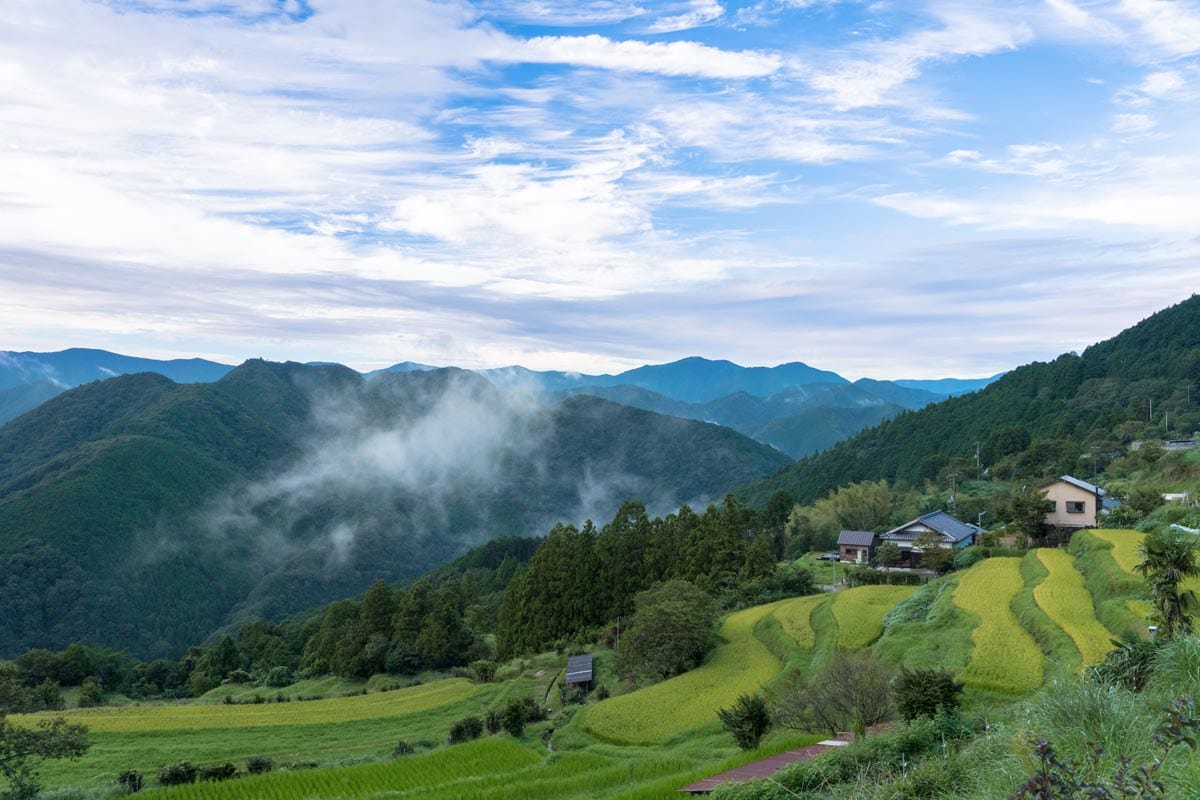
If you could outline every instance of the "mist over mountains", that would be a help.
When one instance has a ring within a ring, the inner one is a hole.
[[[147,657],[176,652],[223,624],[258,616],[276,617],[361,591],[378,576],[391,581],[417,576],[485,540],[508,535],[542,535],[556,522],[609,517],[622,500],[637,497],[659,512],[720,497],[728,489],[790,463],[783,454],[726,428],[635,409],[590,396],[571,397],[546,408],[525,394],[503,391],[475,373],[451,369],[388,374],[369,381],[346,367],[249,361],[211,383],[179,384],[153,372],[121,376],[72,388],[0,428],[0,657],[32,647],[62,647],[72,641],[96,642]]]

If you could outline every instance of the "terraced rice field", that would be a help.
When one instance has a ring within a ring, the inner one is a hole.
[[[397,760],[340,768],[274,772],[221,783],[200,783],[143,792],[140,797],[180,800],[303,800],[308,797],[329,800],[394,796],[401,792],[439,787],[442,797],[489,797],[474,790],[481,782],[498,775],[509,775],[541,762],[540,757],[511,739],[487,739]]]
[[[794,600],[789,599],[732,613],[721,627],[720,634],[724,642],[704,666],[666,681],[602,702],[587,709],[584,724],[589,733],[604,741],[634,744],[658,744],[688,729],[716,721],[716,711],[733,703],[741,693],[755,693],[782,669],[782,664],[753,633],[754,627],[761,619]]]
[[[128,708],[110,707],[71,710],[62,713],[69,721],[83,723],[93,732],[120,733],[176,730],[284,726],[341,723],[416,713],[463,700],[477,691],[477,687],[465,679],[455,678],[393,691],[341,698],[299,702],[234,705],[161,705],[140,708],[133,712]],[[38,717],[13,716],[12,721],[21,724],[32,724]]]
[[[1142,558],[1138,550],[1144,537],[1142,532],[1134,530],[1109,530],[1097,529],[1090,530],[1089,534],[1112,544],[1112,556],[1122,570],[1132,575],[1136,575],[1135,567],[1141,562]],[[1184,581],[1182,585],[1184,589],[1193,591],[1200,595],[1200,576],[1195,576]]]
[[[1036,555],[1050,574],[1034,590],[1034,597],[1038,605],[1050,619],[1068,634],[1080,652],[1084,667],[1097,663],[1112,649],[1112,634],[1096,618],[1092,596],[1086,589],[1083,576],[1076,567],[1070,554],[1060,549],[1041,548]]]
[[[774,612],[774,616],[787,636],[803,649],[810,650],[815,646],[816,634],[811,622],[812,612],[823,603],[830,600],[831,596],[827,594],[820,594],[810,596],[798,597],[783,604]]]
[[[960,676],[969,686],[1008,693],[1020,693],[1036,690],[1043,682],[1043,654],[1031,636],[1021,625],[1011,607],[1014,597],[1024,586],[1020,571],[1020,558],[987,558],[963,574],[953,597],[955,604],[980,618],[980,623],[972,632],[973,651],[966,668]]]
[[[832,611],[838,627],[837,645],[840,650],[856,651],[869,645],[883,634],[883,616],[898,603],[916,592],[916,586],[902,586],[876,585],[857,587],[839,592],[834,598]]]

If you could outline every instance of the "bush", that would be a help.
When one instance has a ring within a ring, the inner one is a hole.
[[[415,749],[413,745],[404,740],[399,740],[393,750],[393,757],[399,757],[409,755],[415,752]]]
[[[198,780],[212,782],[228,780],[236,776],[237,772],[236,767],[231,763],[227,762],[220,765],[212,765],[200,768],[198,774]]]
[[[958,708],[964,685],[956,680],[951,672],[938,669],[921,667],[911,670],[902,667],[893,684],[893,694],[898,712],[906,720],[911,721],[923,716],[934,717],[940,709],[951,710]]]
[[[292,670],[286,666],[280,665],[272,668],[268,673],[264,681],[266,685],[270,687],[279,688],[287,686],[294,682],[294,676]]]
[[[103,691],[99,683],[95,677],[89,675],[82,683],[79,695],[78,702],[80,708],[93,707],[103,705]]]
[[[199,771],[197,767],[189,762],[184,761],[159,768],[157,775],[157,780],[159,784],[166,786],[189,784],[195,782]]]
[[[478,716],[467,716],[455,723],[451,728],[449,734],[449,744],[456,744],[476,739],[481,736],[483,729],[483,722]]]
[[[501,714],[501,724],[505,731],[515,738],[519,737],[523,734],[526,721],[526,704],[523,700],[514,698],[508,702]]]
[[[252,756],[247,759],[246,764],[246,770],[248,774],[262,774],[267,773],[273,770],[274,766],[273,760],[269,757],[265,756]]]
[[[475,661],[471,663],[470,668],[473,676],[476,681],[482,683],[486,683],[490,682],[494,679],[498,665],[493,661],[484,659]]]
[[[489,734],[496,734],[502,729],[502,716],[500,711],[495,709],[489,709],[485,714],[484,718],[485,726]]]
[[[610,691],[606,685],[600,685],[595,691],[595,698],[599,701],[607,700],[610,696]]]
[[[130,794],[135,793],[141,790],[143,786],[143,777],[140,771],[134,769],[130,769],[120,774],[117,779],[117,784],[122,788],[125,793]]]
[[[725,730],[729,732],[742,750],[751,750],[756,748],[763,737],[770,729],[772,722],[769,710],[760,693],[752,695],[741,694],[731,708],[718,710],[717,714]]]

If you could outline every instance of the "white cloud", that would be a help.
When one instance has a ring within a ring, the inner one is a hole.
[[[835,61],[833,68],[814,68],[806,78],[810,85],[827,96],[836,107],[843,110],[893,103],[893,92],[918,76],[926,65],[957,58],[985,55],[1004,50],[1012,50],[1032,39],[1034,33],[1023,20],[1003,18],[950,8],[938,11],[939,28],[921,30],[892,39],[871,41],[851,50]]]
[[[621,71],[653,73],[662,75],[733,79],[745,79],[766,77],[776,72],[783,63],[777,54],[758,51],[727,51],[690,41],[648,43],[634,40],[617,41],[595,34],[584,36],[534,37],[516,48],[506,48],[493,54],[494,60],[507,60],[528,63],[557,63]]]
[[[1152,117],[1146,114],[1134,113],[1124,113],[1114,115],[1111,126],[1112,132],[1124,135],[1145,133],[1155,128],[1156,122]]]
[[[1150,56],[1154,60],[1177,58],[1200,53],[1200,7],[1186,0],[1121,0],[1117,12],[1139,26],[1143,35],[1158,49],[1157,58]]]
[[[716,0],[691,0],[687,11],[675,15],[659,17],[647,28],[650,33],[666,33],[687,30],[711,23],[721,18],[725,13],[725,8]]]

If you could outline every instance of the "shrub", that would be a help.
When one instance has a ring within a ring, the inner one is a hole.
[[[269,757],[265,756],[252,756],[247,759],[246,764],[246,770],[248,774],[262,774],[267,773],[273,770],[274,766],[273,760]]]
[[[130,794],[135,793],[141,790],[143,786],[143,777],[140,771],[134,769],[130,769],[120,774],[117,779],[117,784],[122,788],[124,792]]]
[[[515,738],[519,737],[523,734],[526,721],[527,706],[523,700],[514,698],[508,702],[501,714],[501,724],[505,731]]]
[[[770,729],[772,722],[769,710],[760,693],[755,695],[741,694],[730,708],[717,710],[717,715],[726,731],[730,733],[740,748],[744,750],[751,750],[757,747],[762,738]]]
[[[455,723],[451,728],[449,734],[449,744],[456,744],[476,739],[481,736],[483,729],[483,722],[478,716],[467,716]]]
[[[198,774],[198,780],[212,782],[228,780],[236,776],[237,772],[236,767],[231,763],[227,762],[223,764],[206,766],[199,769]]]
[[[290,668],[284,665],[280,665],[272,668],[268,673],[265,679],[265,684],[270,687],[278,688],[287,686],[294,682],[294,676]]]
[[[195,782],[199,771],[197,767],[189,762],[183,761],[170,765],[161,767],[157,774],[157,781],[162,785],[167,786],[189,784]]]
[[[97,679],[93,676],[88,676],[82,683],[78,699],[78,703],[81,708],[98,706],[103,704],[103,691]]]
[[[471,662],[470,668],[473,676],[476,681],[482,683],[486,683],[490,682],[494,679],[498,665],[494,661],[483,659]]]
[[[502,716],[500,711],[495,709],[489,709],[486,713],[484,718],[485,726],[489,734],[496,734],[502,729]]]
[[[415,752],[415,749],[413,745],[404,740],[399,740],[393,750],[393,756],[397,757],[409,755]]]
[[[959,705],[964,685],[956,680],[951,672],[938,669],[921,667],[911,670],[903,667],[895,680],[892,688],[897,710],[904,719],[911,721],[923,716],[934,717],[940,709],[956,709]]]
[[[595,696],[598,701],[602,701],[608,699],[610,696],[610,691],[606,685],[600,685],[595,691]]]

